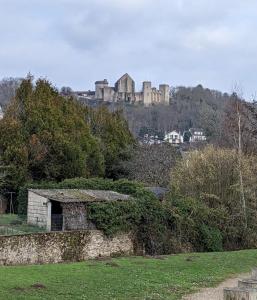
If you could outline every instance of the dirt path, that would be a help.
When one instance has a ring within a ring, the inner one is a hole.
[[[198,293],[186,296],[185,296],[181,299],[186,300],[223,300],[223,288],[228,287],[236,287],[238,283],[238,280],[245,278],[250,277],[250,274],[241,274],[234,278],[229,279],[223,282],[218,286],[214,288],[205,288],[203,289],[199,292]]]

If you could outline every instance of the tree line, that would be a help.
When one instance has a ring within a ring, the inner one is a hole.
[[[143,241],[149,254],[159,254],[189,250],[214,251],[255,247],[257,243],[256,226],[257,204],[257,157],[256,152],[257,108],[256,103],[245,102],[235,93],[227,97],[219,114],[219,106],[212,107],[216,114],[213,120],[208,113],[206,119],[215,129],[210,136],[209,145],[202,149],[191,151],[185,156],[172,146],[165,144],[150,146],[140,146],[133,136],[121,110],[111,111],[106,107],[93,108],[82,104],[70,96],[62,96],[52,84],[44,79],[35,80],[30,75],[19,84],[14,96],[6,108],[4,117],[0,122],[0,152],[1,170],[0,187],[2,192],[19,190],[19,206],[22,213],[26,212],[26,186],[85,188],[90,186],[101,189],[109,188],[133,195],[133,191],[137,190],[135,195],[138,200],[124,205],[104,204],[92,206],[90,215],[99,228],[109,234],[122,230],[134,230],[139,240]],[[124,177],[141,182],[145,185],[155,185],[168,187],[170,191],[160,203],[151,193],[145,191],[143,185],[126,181],[115,181]],[[156,129],[160,130],[160,115],[155,114],[153,119]],[[164,107],[138,108],[140,110],[157,111],[165,108]],[[92,181],[92,177],[113,179],[111,181],[100,179]],[[218,93],[215,98],[222,96]],[[197,88],[202,91],[202,87]]]
[[[105,107],[93,108],[83,106],[71,97],[62,97],[51,83],[44,79],[39,79],[34,83],[32,76],[23,80],[5,111],[4,117],[0,124],[0,152],[2,173],[1,182],[2,189],[15,191],[26,182],[51,181],[60,181],[67,178],[80,177],[92,177],[96,176],[117,178],[123,171],[121,161],[127,160],[129,149],[134,143],[134,139],[120,111],[110,112]]]

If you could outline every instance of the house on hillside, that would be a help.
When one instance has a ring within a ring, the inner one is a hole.
[[[64,189],[32,189],[28,191],[28,197],[27,220],[28,224],[35,225],[47,229],[47,231],[75,230],[92,229],[96,227],[88,219],[87,208],[90,203],[97,202],[123,201],[127,201],[131,199],[130,196],[111,191],[97,190],[86,190]]]
[[[155,136],[153,135],[145,134],[143,138],[140,142],[141,145],[152,145],[161,144],[163,142],[156,134]]]
[[[175,130],[172,131],[168,133],[165,133],[164,141],[165,141],[171,144],[179,144],[183,143],[183,137],[180,132],[179,132]]]
[[[202,142],[206,141],[206,137],[204,133],[203,129],[197,128],[191,128],[189,129],[190,135],[190,139],[189,141],[193,143],[194,142]]]

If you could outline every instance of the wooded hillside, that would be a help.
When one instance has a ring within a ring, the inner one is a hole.
[[[181,131],[187,130],[192,127],[202,127],[209,139],[216,139],[220,132],[225,109],[228,104],[231,97],[230,95],[217,91],[204,88],[200,85],[196,87],[180,87],[174,88],[171,92],[170,106],[158,106],[146,107],[124,106],[124,110],[125,116],[129,124],[131,130],[135,136],[140,137],[146,133],[162,137],[165,131],[170,131],[175,129]]]

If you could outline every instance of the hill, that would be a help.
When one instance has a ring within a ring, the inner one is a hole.
[[[180,86],[172,89],[170,95],[170,106],[157,105],[148,107],[123,103],[106,103],[110,110],[122,109],[127,120],[131,131],[135,137],[141,137],[146,133],[162,137],[166,131],[170,131],[174,129],[182,131],[187,130],[192,127],[199,127],[203,128],[210,141],[215,140],[220,133],[225,109],[232,95],[215,90],[205,88],[201,85],[194,87],[188,87]],[[15,95],[15,92],[22,80],[18,78],[5,78],[0,81],[0,105],[5,107]],[[92,100],[92,104],[88,101],[84,104],[95,106],[100,105]]]
[[[171,91],[170,106],[153,106],[149,107],[137,106],[123,106],[124,113],[133,134],[137,137],[141,137],[146,133],[154,135],[164,136],[165,131],[178,130],[182,132],[192,127],[202,127],[209,139],[214,140],[219,134],[226,107],[231,97],[230,95],[214,90],[210,90],[199,85],[195,87],[179,87],[175,88]]]

